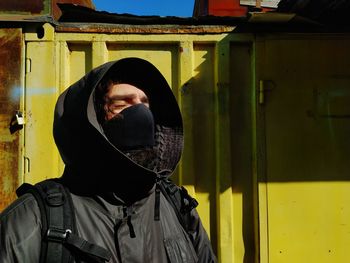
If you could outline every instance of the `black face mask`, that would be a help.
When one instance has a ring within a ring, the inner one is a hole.
[[[122,111],[117,115],[103,124],[102,127],[106,136],[112,144],[123,152],[128,151],[132,151],[149,148],[153,147],[155,143],[154,120],[153,115],[149,108],[143,104],[137,104],[127,108]]]

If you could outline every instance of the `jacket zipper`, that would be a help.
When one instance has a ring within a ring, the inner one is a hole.
[[[118,233],[119,229],[123,222],[123,220],[121,219],[117,219],[116,222],[114,229],[114,234],[115,244],[118,260],[121,263],[122,263],[122,259],[121,254],[119,243],[118,237]]]

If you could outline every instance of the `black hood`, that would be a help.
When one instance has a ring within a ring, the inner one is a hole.
[[[134,201],[146,195],[154,186],[158,173],[165,173],[169,175],[175,168],[181,156],[183,145],[183,134],[181,114],[175,98],[168,84],[157,68],[147,61],[137,58],[128,58],[117,61],[109,62],[91,71],[61,94],[56,104],[53,130],[55,141],[65,165],[65,171],[61,180],[69,187],[72,192],[85,195],[98,194],[113,192],[126,201]],[[156,147],[155,168],[151,170],[145,168],[135,163],[109,142],[97,120],[94,103],[94,93],[97,86],[105,75],[113,70],[125,83],[131,84],[144,91],[148,97],[155,124],[155,137]]]

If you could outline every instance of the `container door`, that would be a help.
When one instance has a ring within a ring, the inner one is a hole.
[[[12,201],[16,198],[15,191],[21,181],[21,176],[22,172],[20,168],[21,158],[21,139],[23,115],[21,116],[22,103],[21,102],[23,91],[22,56],[23,44],[22,33],[21,29],[15,28],[1,28],[0,31],[0,212]],[[10,125],[12,122],[12,128],[10,133]]]
[[[350,256],[349,246],[350,242],[350,181],[350,48],[350,40],[340,36],[336,38],[325,37],[303,38],[287,38],[265,39],[257,43],[257,69],[259,122],[262,128],[259,135],[263,135],[259,145],[263,153],[259,167],[259,197],[261,262],[278,263],[286,262],[311,263],[346,262]]]

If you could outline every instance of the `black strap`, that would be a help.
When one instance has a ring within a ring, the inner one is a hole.
[[[155,192],[155,202],[154,215],[154,219],[155,221],[159,221],[160,219],[160,191],[161,191],[160,189],[159,182],[157,182]]]
[[[23,183],[16,191],[17,196],[19,197],[27,193],[29,193],[33,195],[36,200],[37,203],[40,211],[41,217],[41,225],[42,223],[41,230],[41,235],[43,238],[46,234],[48,226],[47,227],[46,211],[45,204],[40,193],[39,192],[33,185],[27,183]],[[40,263],[45,262],[46,258],[47,244],[46,242],[42,242],[41,247],[40,257],[39,261]]]
[[[73,224],[73,219],[74,217],[73,210],[68,201],[68,194],[62,185],[53,180],[47,180],[37,184],[35,186],[45,202],[47,229],[43,242],[46,243],[47,248],[46,255],[46,263],[52,263],[73,262],[73,258],[69,250],[61,244],[63,243],[56,239],[61,235],[57,235],[57,233],[66,233],[61,236],[64,237],[68,232],[73,233],[75,232],[75,224]],[[52,233],[55,233],[55,238],[52,237]]]
[[[181,187],[180,194],[182,198],[181,199],[182,202],[181,207],[181,212],[184,214],[189,213],[190,211],[198,206],[198,201],[194,198],[189,195],[187,189],[182,186]]]
[[[131,215],[128,215],[127,220],[127,224],[129,228],[130,236],[130,238],[136,238],[135,230],[134,229],[133,225],[131,221]]]
[[[24,184],[16,191],[18,196],[28,193],[32,193],[38,204],[41,213],[42,221],[42,243],[40,259],[40,263],[62,263],[73,262],[74,259],[72,253],[81,258],[87,259],[88,262],[101,262],[109,261],[111,255],[109,251],[97,245],[92,244],[76,235],[76,225],[73,204],[69,191],[56,180],[50,179],[37,184],[33,186],[29,184]]]
[[[173,207],[179,221],[186,232],[188,232],[190,228],[190,213],[194,208],[198,206],[198,202],[188,194],[187,190],[183,187],[180,188],[169,179],[165,178],[160,180],[157,184],[156,189],[158,188],[163,194],[168,201]],[[156,194],[157,196],[157,191]],[[157,203],[157,198],[156,201]]]
[[[91,243],[74,234],[68,234],[67,239],[66,237],[65,243],[69,246],[84,258],[86,259],[93,260],[93,262],[105,262],[110,260],[112,256],[110,252],[102,247]]]

